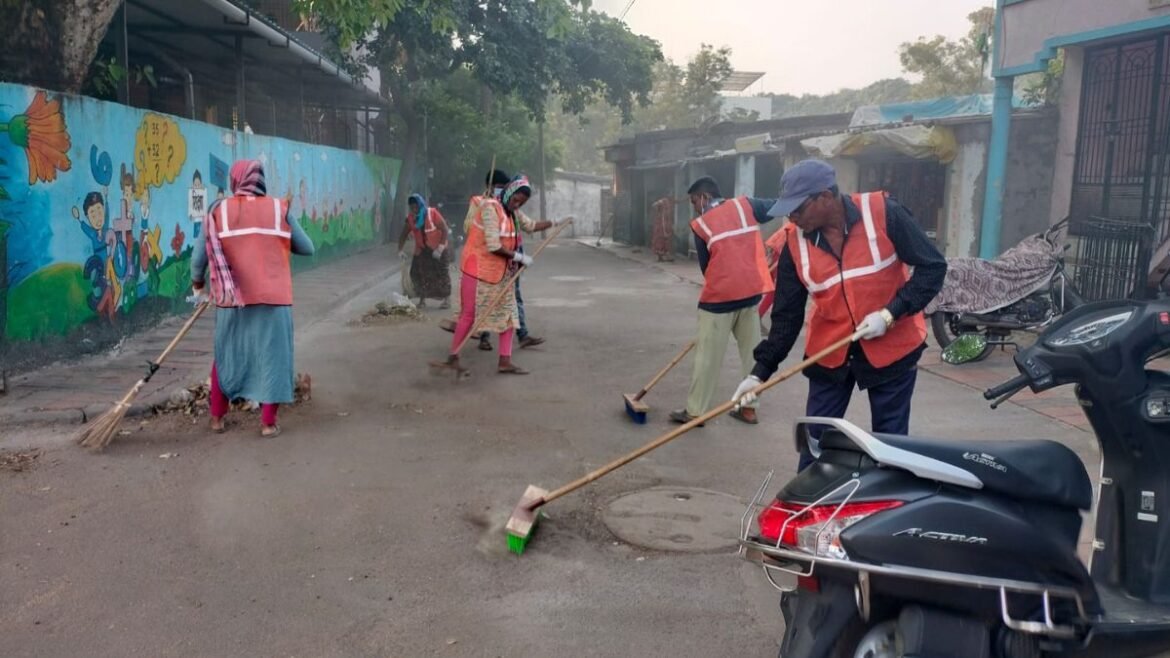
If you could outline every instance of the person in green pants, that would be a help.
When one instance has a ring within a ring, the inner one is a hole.
[[[670,419],[678,424],[686,423],[705,413],[711,406],[729,339],[734,336],[739,350],[743,376],[747,376],[754,364],[753,350],[762,338],[757,307],[764,294],[774,290],[774,282],[769,272],[759,225],[772,219],[767,213],[776,201],[743,197],[724,200],[716,180],[703,176],[694,182],[687,192],[697,217],[691,223],[700,267],[704,275],[704,285],[698,302],[698,331],[694,369],[686,408],[671,412]],[[746,405],[731,414],[737,419],[750,425],[759,423],[754,405]]]

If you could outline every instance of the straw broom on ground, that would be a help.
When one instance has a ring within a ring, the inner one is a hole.
[[[108,411],[93,422],[76,436],[78,443],[84,447],[99,451],[111,442],[130,407],[132,402],[161,366],[178,344],[189,332],[199,318],[210,304],[206,301],[198,304],[192,315],[156,360],[149,363],[147,374],[134,385],[125,396]]]

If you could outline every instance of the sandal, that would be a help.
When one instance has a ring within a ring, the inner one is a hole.
[[[269,427],[262,427],[261,432],[261,438],[274,438],[278,437],[281,433],[281,429],[280,425],[276,425]]]
[[[493,351],[493,347],[489,340],[485,338],[481,338],[478,345],[479,350],[488,352]]]
[[[526,370],[515,365],[512,365],[505,368],[498,368],[498,374],[517,375],[527,375],[531,373]]]
[[[218,434],[222,434],[226,433],[226,423],[223,419],[219,419],[219,427],[216,426],[216,419],[212,418],[210,425],[210,429],[213,433]]]

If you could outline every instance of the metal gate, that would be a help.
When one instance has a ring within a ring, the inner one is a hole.
[[[1091,243],[1099,241],[1108,233],[1109,248],[1080,248],[1095,255],[1075,264],[1077,286],[1089,299],[1102,299],[1117,295],[1118,286],[1105,283],[1113,278],[1101,275],[1104,270],[1133,283],[1145,277],[1151,250],[1170,235],[1170,161],[1170,85],[1167,77],[1170,73],[1170,35],[1165,34],[1134,41],[1086,50],[1077,149],[1070,211],[1072,239]],[[1107,229],[1095,218],[1108,218]]]

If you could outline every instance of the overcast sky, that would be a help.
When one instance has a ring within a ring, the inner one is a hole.
[[[766,76],[749,91],[824,94],[841,88],[859,88],[879,79],[902,75],[897,50],[899,44],[924,36],[943,35],[957,39],[970,28],[965,16],[978,8],[995,4],[990,0],[636,0],[625,19],[633,31],[650,36],[662,44],[664,54],[681,65],[705,42],[733,48],[732,63],[737,70],[766,72]],[[593,0],[593,8],[618,16],[630,0]]]

